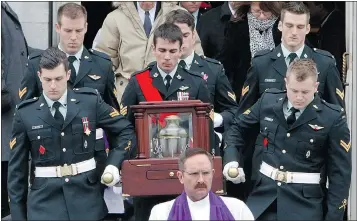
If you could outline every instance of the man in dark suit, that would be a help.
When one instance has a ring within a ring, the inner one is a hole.
[[[130,79],[128,85],[125,90],[121,101],[120,108],[121,114],[126,115],[129,120],[134,124],[135,122],[134,115],[130,107],[144,101],[162,101],[179,100],[180,94],[184,94],[185,100],[200,100],[205,103],[211,103],[208,88],[207,90],[206,82],[202,79],[201,75],[184,69],[178,65],[178,61],[181,55],[182,38],[183,38],[180,28],[173,24],[164,23],[157,28],[154,33],[153,44],[153,53],[157,61],[152,63],[144,70],[134,73]],[[134,202],[135,220],[148,220],[152,207],[159,203],[175,198],[175,196],[156,196],[154,197],[135,197]]]
[[[65,53],[55,47],[43,51],[39,66],[39,77],[42,83],[43,91],[40,97],[35,97],[22,102],[18,105],[13,124],[12,137],[10,143],[11,150],[9,164],[8,189],[12,219],[17,220],[97,220],[103,219],[107,212],[101,188],[95,158],[96,128],[101,127],[110,135],[110,148],[104,172],[113,174],[114,180],[108,186],[116,185],[120,180],[119,171],[123,160],[129,157],[130,153],[136,146],[136,139],[133,127],[128,120],[119,114],[117,110],[104,102],[98,92],[91,88],[76,88],[72,90],[67,86],[67,82],[70,78],[69,63]],[[35,177],[28,194],[28,164],[29,154],[31,156],[35,170]]]
[[[201,16],[200,20],[197,25],[197,31],[199,36],[201,40],[201,43],[205,56],[216,59],[218,59],[218,56],[221,51],[223,47],[224,39],[227,25],[231,18],[233,9],[231,5],[235,3],[232,2],[224,2],[224,4],[212,9]]]
[[[19,79],[23,77],[26,67],[28,52],[28,48],[24,34],[22,30],[21,24],[16,14],[6,2],[1,2],[1,39],[2,43],[1,50],[1,122],[2,128],[1,132],[1,148],[2,152],[1,157],[1,181],[2,185],[1,198],[1,214],[2,218],[9,215],[9,209],[7,189],[7,184],[8,162],[10,153],[9,142],[11,136],[11,127],[16,104],[19,103],[18,92],[20,85]]]
[[[87,30],[87,13],[84,7],[75,3],[68,3],[61,6],[58,10],[58,20],[56,26],[56,30],[60,37],[60,41],[58,48],[66,54],[70,63],[71,76],[68,82],[70,88],[90,87],[96,89],[100,94],[105,102],[118,110],[119,106],[116,97],[116,89],[114,83],[114,73],[112,69],[112,64],[110,58],[105,54],[92,49],[88,50],[83,46],[84,37]],[[39,68],[39,64],[42,52],[37,52],[30,55],[27,69],[23,79],[19,91],[19,96],[23,101],[35,97],[39,97],[43,90],[41,82],[37,75]],[[103,130],[99,127],[96,133],[97,140],[96,145],[96,158],[98,166],[97,169],[102,171],[106,157],[105,146],[103,138]]]
[[[352,167],[351,162],[351,147],[350,134],[344,109],[340,106],[328,103],[320,98],[317,92],[319,86],[317,65],[310,59],[297,59],[289,66],[285,79],[286,91],[275,89],[268,89],[255,104],[238,117],[228,132],[226,138],[226,145],[224,151],[224,167],[223,174],[229,180],[235,183],[245,182],[243,166],[244,162],[240,159],[243,148],[249,147],[245,144],[249,141],[249,133],[258,135],[255,143],[256,149],[261,153],[257,175],[257,179],[247,201],[248,206],[257,220],[343,220],[343,216],[349,194]],[[232,170],[239,171],[238,176],[232,175]],[[325,188],[328,176],[329,188]]]
[[[184,8],[194,17],[194,21],[195,27],[196,27],[200,20],[202,13],[200,9],[201,3],[203,2],[199,1],[182,1],[181,3],[180,1],[180,6]]]

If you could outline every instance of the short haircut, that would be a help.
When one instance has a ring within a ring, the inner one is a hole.
[[[300,82],[304,81],[305,80],[309,77],[311,77],[315,80],[317,81],[318,77],[318,73],[316,63],[311,59],[307,59],[303,58],[305,59],[295,59],[289,66],[287,70],[286,78],[288,78],[291,76],[289,75],[294,75],[297,81]]]
[[[39,71],[42,72],[42,69],[52,70],[59,66],[59,65],[63,64],[65,71],[68,72],[69,68],[69,63],[66,54],[56,47],[52,47],[47,49],[42,53],[42,54],[39,65]]]
[[[165,23],[161,25],[154,31],[154,37],[153,42],[154,40],[154,45],[156,48],[157,39],[160,38],[167,40],[171,43],[179,42],[179,46],[181,47],[183,42],[183,36],[181,30],[177,25],[168,23]]]
[[[307,18],[307,23],[309,23],[310,17],[310,12],[307,6],[302,2],[286,2],[285,4],[284,2],[281,12],[281,21],[285,20],[284,19],[285,13],[288,12],[294,14],[301,15],[306,14]]]
[[[182,9],[178,9],[170,12],[166,15],[166,23],[168,23],[175,24],[173,23],[186,24],[193,32],[195,28],[195,23],[193,15],[187,11]]]
[[[59,8],[57,14],[57,22],[60,26],[61,24],[61,20],[63,15],[64,16],[71,19],[75,19],[79,18],[84,17],[85,21],[87,21],[87,12],[85,8],[81,5],[74,3],[66,3]]]
[[[213,157],[210,153],[205,150],[201,148],[187,148],[180,156],[178,162],[180,171],[184,171],[185,170],[185,166],[184,165],[187,159],[193,156],[198,155],[206,155],[210,161],[213,168]]]

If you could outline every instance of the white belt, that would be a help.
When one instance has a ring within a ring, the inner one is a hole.
[[[294,172],[290,172],[286,171],[286,172],[278,170],[278,169],[271,166],[264,162],[263,161],[260,168],[260,172],[266,176],[274,180],[287,183],[294,183],[315,184],[319,184],[320,182],[320,173],[310,173]]]
[[[65,164],[62,166],[41,167],[36,167],[35,170],[35,177],[56,177],[71,176],[75,175],[92,170],[96,168],[96,163],[94,158],[91,158],[91,159],[74,164],[69,165]]]
[[[103,137],[103,129],[99,128],[97,129],[96,130],[96,140],[104,138]]]

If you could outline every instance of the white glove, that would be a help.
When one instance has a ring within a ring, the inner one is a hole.
[[[222,115],[214,112],[214,117],[213,121],[214,125],[214,128],[220,127],[222,125],[223,121],[223,117],[221,116]]]
[[[221,133],[214,131],[215,133],[219,138],[219,148],[221,145],[223,137]]]
[[[228,163],[224,166],[223,173],[223,174],[227,181],[228,180],[234,183],[235,184],[244,183],[245,181],[245,174],[243,168],[239,168],[239,166],[238,162],[234,161]],[[231,168],[237,168],[239,173],[237,177],[233,178],[228,175],[228,170]]]
[[[101,183],[106,185],[110,187],[114,186],[115,185],[120,181],[121,177],[120,177],[118,168],[112,165],[107,165],[101,177]],[[103,181],[103,175],[107,173],[109,173],[113,175],[113,180],[112,182],[108,184]]]

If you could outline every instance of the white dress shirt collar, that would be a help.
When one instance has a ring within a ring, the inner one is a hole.
[[[67,88],[61,98],[57,100],[57,101],[61,103],[62,106],[66,106],[67,104]],[[55,101],[51,100],[49,97],[48,98],[44,92],[43,95],[49,108],[53,108],[52,107]]]
[[[65,53],[66,53],[67,58],[68,57],[71,56],[75,56],[78,61],[80,61],[80,60],[84,49],[83,44],[80,49],[76,54],[72,55],[68,54],[65,52],[64,51],[61,47],[59,43],[58,46],[58,48]]]
[[[183,60],[184,60],[186,64],[186,68],[189,70],[193,62],[194,57],[195,53],[193,50],[192,53],[184,59],[180,59]]]
[[[137,4],[138,13],[141,20],[144,25],[145,17],[145,12],[140,6],[139,2],[135,3]],[[151,23],[153,25],[155,19],[155,15],[157,4],[156,2],[154,6],[150,11],[149,9],[149,11]]]

